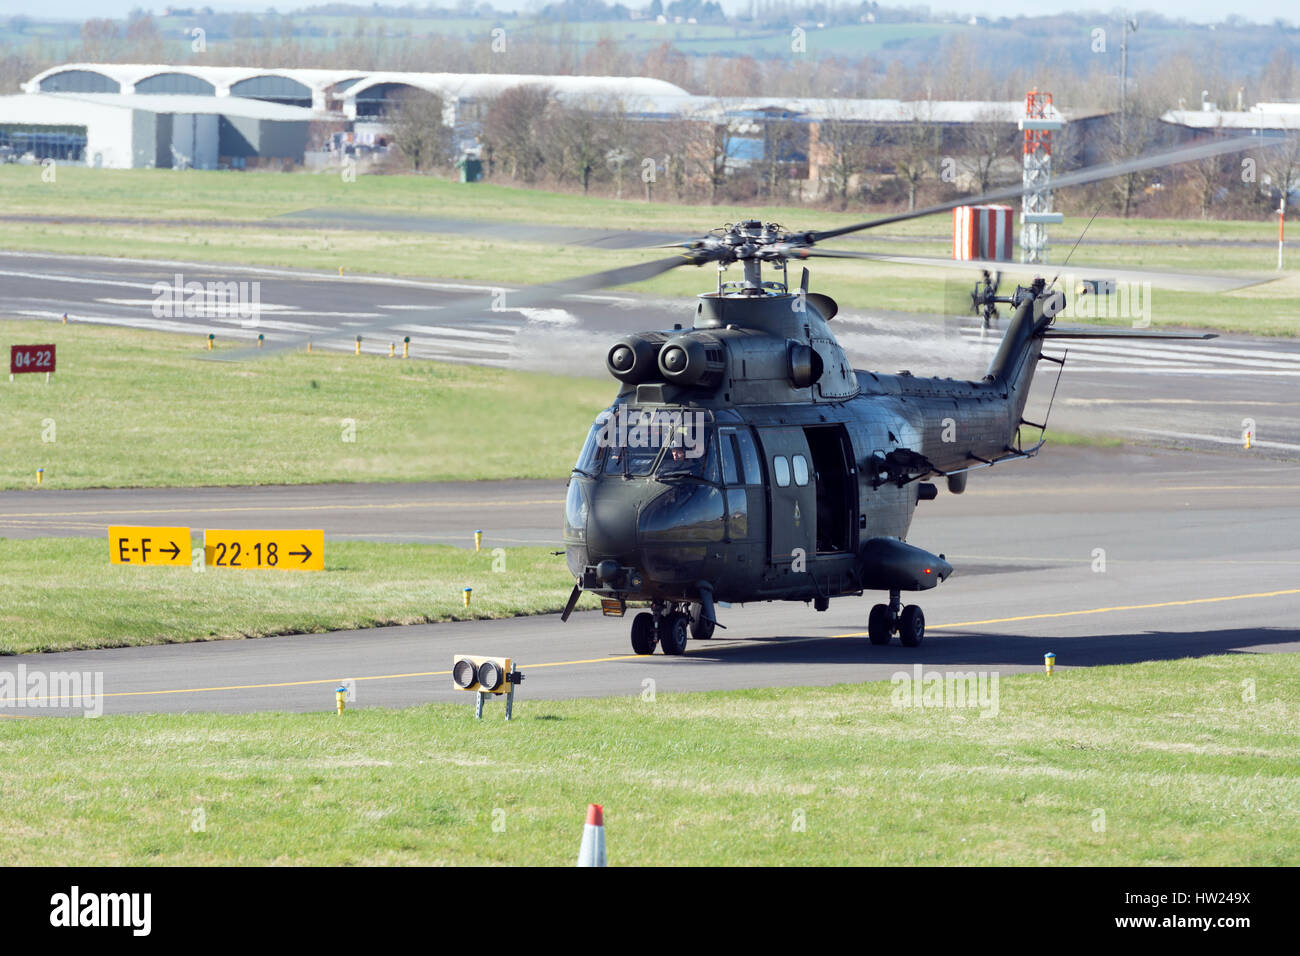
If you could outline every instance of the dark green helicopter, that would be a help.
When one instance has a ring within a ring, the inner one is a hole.
[[[1020,187],[825,232],[791,232],[771,223],[743,221],[681,244],[681,257],[632,268],[648,271],[709,262],[719,264],[718,289],[699,296],[691,328],[630,334],[610,346],[605,365],[621,386],[613,403],[593,424],[568,485],[563,532],[568,566],[577,580],[563,615],[566,621],[583,590],[600,596],[605,614],[623,617],[629,602],[650,602],[631,622],[631,645],[637,654],[683,654],[689,640],[713,637],[718,603],[797,599],[825,611],[831,598],[878,590],[889,595],[868,614],[870,643],[919,646],[926,630],[921,607],[901,604],[902,593],[933,589],[954,571],[945,557],[905,541],[915,507],[939,492],[927,478],[942,478],[951,493],[963,493],[970,471],[1036,455],[1044,442],[1025,448],[1019,439],[1026,402],[1039,360],[1064,361],[1042,353],[1046,340],[1066,338],[1212,338],[1212,334],[1057,328],[1053,321],[1065,297],[1042,278],[1003,297],[987,274],[971,294],[971,306],[989,321],[999,304],[1010,305],[1013,315],[985,376],[979,382],[854,370],[830,327],[838,307],[830,296],[809,292],[807,268],[796,290],[786,282],[788,263],[818,256],[889,259],[875,254],[815,249],[819,241],[901,220],[1020,194]],[[1240,141],[1185,149],[1135,162],[1154,166],[1244,147]],[[1058,178],[1054,187],[1113,175],[1129,162]],[[737,262],[744,268],[741,281],[723,282],[722,268]],[[763,280],[763,264],[780,269],[781,281]]]

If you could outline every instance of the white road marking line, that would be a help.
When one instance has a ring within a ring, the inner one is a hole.
[[[1126,431],[1190,440],[1206,441],[1212,443],[1243,446],[1243,441],[1240,437],[1226,438],[1221,436],[1143,428],[1130,428]],[[1257,446],[1300,451],[1300,444],[1295,444],[1262,440],[1252,440],[1252,445]]]

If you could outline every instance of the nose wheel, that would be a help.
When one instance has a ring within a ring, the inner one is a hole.
[[[654,617],[650,612],[641,612],[634,617],[631,628],[631,643],[634,653],[640,655],[652,655],[657,641]]]
[[[634,617],[631,626],[631,646],[636,655],[652,655],[657,644],[665,655],[676,656],[684,654],[696,624],[687,605],[676,605],[656,602],[650,611],[641,612]],[[700,622],[708,627],[707,637],[712,635],[712,622]]]
[[[915,604],[900,608],[899,592],[891,592],[891,604],[876,604],[871,610],[868,622],[868,635],[871,645],[888,645],[896,632],[901,644],[906,647],[917,647],[923,642],[925,631],[925,619],[922,610]]]

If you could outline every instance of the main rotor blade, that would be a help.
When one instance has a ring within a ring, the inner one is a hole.
[[[648,280],[679,266],[699,264],[696,258],[686,254],[671,257],[514,290],[485,288],[479,293],[459,298],[428,313],[407,312],[364,324],[348,326],[269,345],[264,349],[251,348],[222,353],[205,353],[200,357],[230,361],[259,357],[299,346],[309,341],[318,342],[339,338],[349,338],[398,326],[416,323],[435,316],[444,322],[449,314],[458,317],[547,305],[565,296]]]
[[[1251,148],[1268,148],[1285,141],[1286,137],[1267,137],[1245,136],[1176,149],[1085,169],[1050,178],[1046,186],[1050,189],[1086,184],[1117,176],[1149,169],[1195,161]],[[976,196],[968,196],[915,210],[840,228],[807,233],[809,240],[815,242],[872,228],[945,212],[962,205],[976,205],[1018,198],[1039,190],[1041,186],[1027,187],[1022,184],[1006,187]]]
[[[1072,276],[1079,276],[1086,272],[1097,277],[1138,282],[1151,282],[1153,286],[1178,291],[1226,292],[1274,281],[1278,276],[1231,275],[1208,273],[1188,273],[1127,269],[1104,265],[1071,263],[1067,266],[1047,263],[1021,263],[998,260],[959,260],[936,257],[821,249],[815,248],[792,251],[791,259],[817,257],[863,259],[891,263],[937,268],[997,271],[1007,273],[1036,272],[1049,278],[1066,271]]]

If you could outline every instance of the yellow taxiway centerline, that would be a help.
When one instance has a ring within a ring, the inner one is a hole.
[[[1027,621],[1213,603],[1284,596],[1300,594],[1300,588],[1273,591],[1132,605],[1116,606],[942,624],[927,626],[927,630],[952,629]],[[105,693],[104,697],[147,696],[318,685],[338,683],[338,678],[254,684]],[[638,659],[644,656],[632,654],[565,661],[527,664],[528,669],[573,666]],[[368,676],[347,679],[358,681],[384,680],[439,676],[450,676],[451,670]],[[827,638],[806,638],[803,640],[841,639],[867,636],[867,631],[831,635]],[[38,701],[43,698],[27,698],[28,701]],[[737,641],[728,646],[735,646],[745,642]]]

